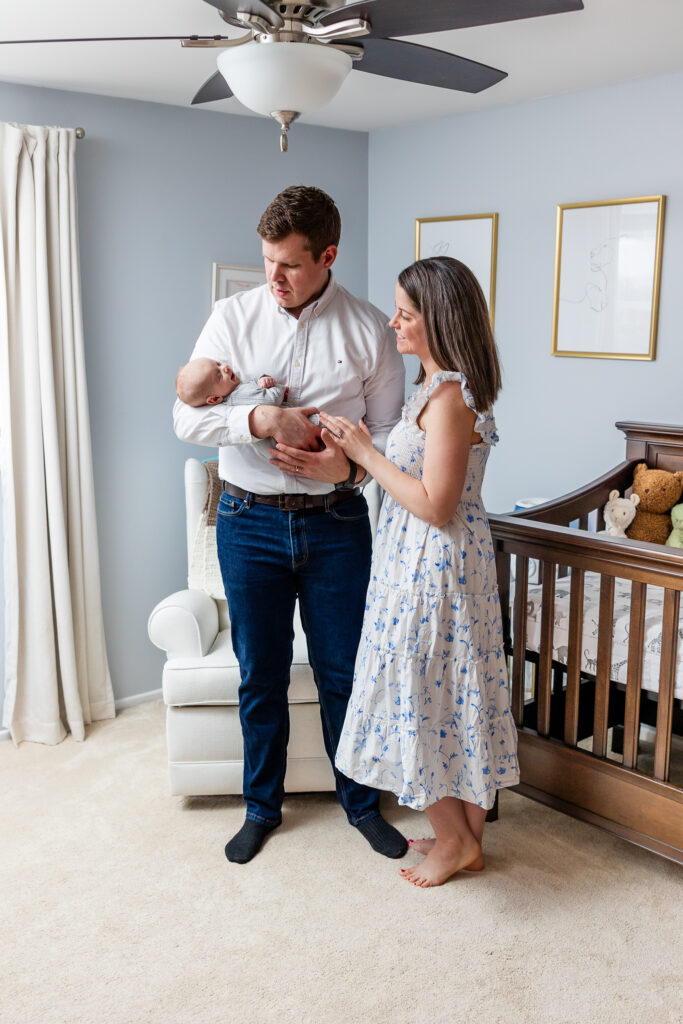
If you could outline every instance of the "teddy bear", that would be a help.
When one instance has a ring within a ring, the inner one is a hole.
[[[683,548],[683,503],[673,506],[671,513],[671,520],[673,525],[673,529],[666,541],[667,546]]]
[[[678,502],[683,492],[683,471],[673,472],[648,468],[646,463],[639,463],[635,468],[632,490],[641,499],[635,517],[626,534],[629,539],[665,544],[671,531],[670,509]]]
[[[634,519],[640,499],[637,494],[633,494],[628,498],[619,496],[619,491],[615,489],[610,492],[608,501],[604,507],[603,513],[606,528],[598,532],[615,537],[625,537],[627,528]]]

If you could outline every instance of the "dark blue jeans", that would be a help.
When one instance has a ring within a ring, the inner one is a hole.
[[[351,690],[369,577],[371,537],[366,500],[360,495],[326,508],[289,512],[223,493],[219,502],[217,525],[218,552],[230,614],[233,646],[240,668],[239,710],[244,742],[243,793],[249,819],[275,825],[281,820],[289,724],[287,693],[293,652],[293,618],[297,596],[310,660],[318,690],[325,747],[332,766]],[[343,776],[335,770],[337,796],[352,825],[377,816],[379,793]]]

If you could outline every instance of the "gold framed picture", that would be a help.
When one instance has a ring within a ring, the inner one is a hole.
[[[648,360],[655,360],[664,221],[665,195],[650,196],[558,205],[557,216],[552,340],[551,353],[556,356]]]
[[[213,263],[212,286],[212,308],[216,301],[229,297],[241,291],[256,287],[266,282],[266,275],[263,267],[252,267],[219,263]]]
[[[417,260],[435,256],[450,256],[459,260],[470,268],[478,280],[487,302],[492,328],[495,319],[496,266],[497,254],[498,213],[483,213],[440,217],[418,218],[415,223],[415,256]]]

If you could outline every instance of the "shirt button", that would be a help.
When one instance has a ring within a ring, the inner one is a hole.
[[[305,323],[301,322],[299,324],[299,328],[301,329],[305,328]]]
[[[299,367],[300,365],[300,361],[296,361],[295,364],[296,367]]]
[[[244,441],[248,440],[247,439],[245,435],[241,435],[240,440],[244,442]]]

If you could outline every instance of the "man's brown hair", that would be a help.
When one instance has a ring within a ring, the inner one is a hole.
[[[273,242],[281,241],[291,233],[301,234],[306,239],[306,248],[311,251],[314,261],[318,261],[324,250],[331,245],[338,246],[341,232],[341,219],[334,201],[323,191],[317,187],[299,185],[286,188],[273,199],[261,217],[257,230],[260,237],[266,241]]]

